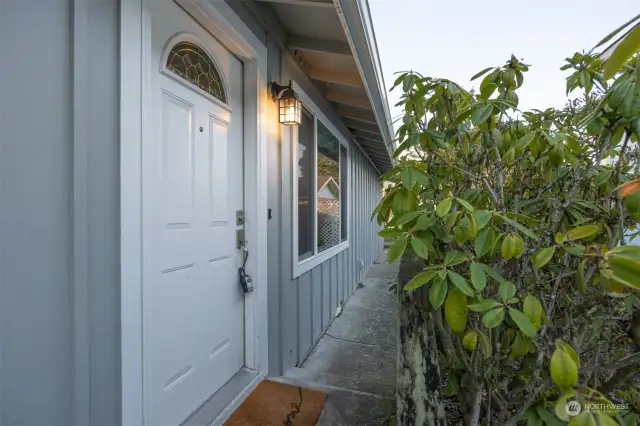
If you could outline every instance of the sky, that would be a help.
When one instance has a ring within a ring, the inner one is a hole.
[[[503,65],[512,54],[532,66],[525,75],[523,87],[519,89],[520,109],[544,109],[549,106],[562,107],[565,102],[566,78],[570,72],[558,70],[575,51],[589,50],[605,36],[640,12],[639,0],[458,0],[369,0],[370,8],[387,91],[392,87],[397,71],[414,70],[426,76],[448,78],[468,89],[479,86],[481,79],[471,82],[470,77],[486,67]],[[393,107],[399,99],[401,87],[388,94],[392,118],[402,114],[401,107]]]

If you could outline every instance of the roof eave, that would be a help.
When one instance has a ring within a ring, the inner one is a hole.
[[[346,37],[350,46],[368,96],[371,102],[375,118],[382,135],[386,152],[392,162],[394,149],[392,121],[390,114],[375,37],[367,0],[334,0],[337,12],[344,28]]]

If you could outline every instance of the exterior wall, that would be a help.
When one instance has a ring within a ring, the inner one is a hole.
[[[0,93],[3,101],[0,107],[0,368],[0,425],[116,425],[120,417],[120,366],[118,153],[119,115],[119,2],[115,0],[4,1],[0,13],[0,51],[6,62],[0,71]]]
[[[281,362],[279,356],[279,352],[281,333],[280,327],[274,325],[280,323],[280,311],[281,303],[280,286],[274,283],[279,283],[282,271],[281,248],[284,240],[281,232],[282,228],[282,214],[284,203],[281,189],[283,177],[281,172],[282,168],[282,154],[283,148],[280,142],[281,136],[281,129],[278,123],[278,111],[276,106],[273,102],[269,107],[267,120],[270,126],[270,136],[268,144],[268,172],[268,206],[272,215],[268,222],[268,296],[268,319],[269,371],[273,371],[274,366],[279,366]],[[268,53],[268,80],[273,81],[280,77],[281,57],[277,46],[270,37],[267,41]]]
[[[350,230],[349,248],[296,278],[292,278],[293,261],[292,246],[293,230],[290,225],[284,226],[279,234],[282,241],[280,253],[281,259],[281,274],[277,282],[269,282],[269,285],[279,287],[280,298],[279,321],[278,325],[270,325],[270,330],[277,326],[280,331],[280,341],[276,353],[280,353],[279,364],[270,365],[270,374],[282,374],[288,369],[302,363],[335,316],[337,307],[345,303],[376,258],[382,249],[382,241],[377,234],[378,228],[376,223],[368,221],[380,195],[381,188],[379,184],[376,171],[358,148],[352,143],[350,147],[350,175],[348,181],[348,196],[350,200]],[[288,138],[283,138],[281,144],[283,153],[282,188],[283,210],[281,224],[292,224],[293,206],[291,167],[294,161],[290,158],[291,148]]]
[[[118,0],[5,1],[0,12],[0,53],[12,63],[0,70],[0,202],[0,425],[120,425],[121,411],[119,156],[120,5]],[[289,134],[277,124],[276,108],[269,107],[270,139],[268,154],[269,204],[273,217],[268,223],[269,362],[271,374],[279,374],[302,361],[334,317],[338,304],[347,299],[383,247],[376,226],[368,220],[381,192],[376,171],[353,142],[349,148],[350,248],[297,278],[292,280],[292,164]],[[248,14],[240,15],[268,46],[270,80],[296,80],[346,136],[348,131],[293,62]]]
[[[377,234],[379,228],[376,223],[370,221],[371,213],[379,200],[382,189],[378,179],[378,173],[354,142],[350,142],[349,151],[350,170],[348,195],[350,199],[349,248],[298,277],[293,279],[292,228],[293,199],[292,186],[294,160],[292,156],[290,129],[276,125],[271,133],[273,137],[269,144],[269,181],[268,202],[273,216],[268,225],[269,265],[269,375],[280,375],[290,368],[302,363],[335,316],[337,307],[346,301],[383,248],[383,241]],[[296,81],[349,141],[349,133],[328,103],[324,100],[288,54],[283,52],[274,41],[267,37],[270,79],[281,82]],[[278,123],[276,106],[269,109],[269,123]]]

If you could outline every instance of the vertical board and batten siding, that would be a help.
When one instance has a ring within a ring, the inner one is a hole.
[[[269,267],[268,287],[269,303],[269,375],[279,375],[304,361],[335,316],[338,306],[344,304],[382,249],[382,240],[377,234],[379,226],[370,220],[371,213],[380,198],[381,188],[377,171],[354,142],[350,140],[348,161],[350,172],[348,178],[349,218],[349,248],[341,252],[298,277],[293,278],[293,208],[294,204],[293,183],[293,170],[295,160],[292,156],[290,128],[282,126],[278,131],[273,131],[269,141],[269,176],[268,203],[273,215],[268,225]],[[278,45],[265,35],[269,58],[269,79],[281,82],[296,81],[349,141],[349,133],[328,103],[320,97],[317,91],[288,54],[283,54]],[[278,121],[276,109],[271,107],[268,120]]]
[[[70,241],[72,234],[72,118],[72,38],[71,1],[58,0],[43,4],[39,13],[33,13],[31,2],[3,5],[0,14],[0,50],[11,65],[5,64],[0,72],[0,84],[3,102],[0,108],[1,129],[0,146],[0,320],[2,358],[0,362],[0,424],[69,424],[71,419],[72,361],[72,333],[71,270],[73,251]]]
[[[292,278],[292,265],[291,248],[282,247],[280,252],[283,256],[280,280],[276,283],[270,282],[270,286],[278,287],[281,296],[278,328],[280,337],[278,352],[282,354],[281,363],[276,366],[270,365],[270,375],[283,374],[287,369],[299,365],[306,358],[335,316],[337,307],[343,305],[354,291],[357,283],[362,281],[365,273],[373,263],[382,249],[382,240],[377,234],[379,228],[376,223],[370,221],[371,213],[380,197],[380,186],[377,173],[370,163],[357,147],[353,146],[349,158],[352,173],[349,177],[349,195],[351,199],[350,230],[350,247],[296,278]],[[287,240],[292,237],[290,227],[282,230],[282,240],[284,245],[288,245]],[[291,182],[283,184],[283,194],[291,191]],[[293,197],[290,197],[287,209],[293,210]],[[281,223],[291,223],[284,219]],[[270,342],[271,347],[276,342]],[[283,198],[283,205],[287,201]]]
[[[0,69],[0,91],[3,101],[0,107],[0,312],[0,424],[65,426],[73,424],[115,425],[120,423],[120,348],[119,229],[119,81],[120,71],[119,1],[93,1],[49,0],[44,2],[22,1],[3,2],[0,12],[0,50],[4,58],[12,63]]]

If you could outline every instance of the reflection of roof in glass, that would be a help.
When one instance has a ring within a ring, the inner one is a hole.
[[[319,198],[326,198],[337,199],[339,192],[339,186],[333,178],[329,176],[318,176],[317,188]],[[328,190],[323,190],[326,188]]]
[[[338,140],[324,124],[318,119],[317,132],[317,139],[318,151],[336,161],[338,161],[340,144]]]

